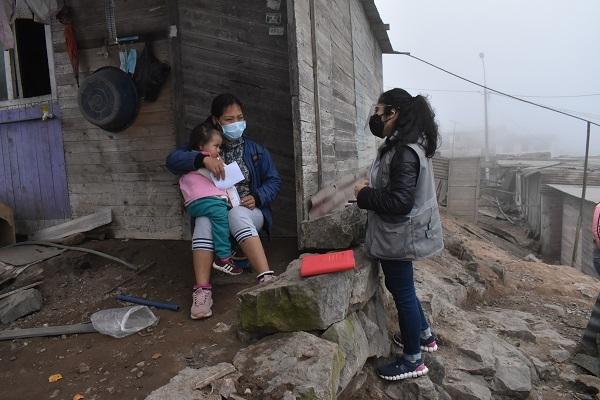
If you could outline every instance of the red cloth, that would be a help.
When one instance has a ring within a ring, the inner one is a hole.
[[[346,250],[344,251],[334,252],[325,254],[315,255],[310,255],[306,256],[301,259],[300,275],[303,277],[329,273],[344,271],[355,268],[355,262],[354,255],[352,250]]]

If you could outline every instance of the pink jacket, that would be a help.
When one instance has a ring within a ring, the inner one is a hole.
[[[592,227],[592,231],[594,240],[597,246],[600,248],[600,203],[596,205],[594,212]]]
[[[184,204],[186,207],[192,202],[201,198],[217,196],[227,198],[227,193],[223,190],[217,188],[214,184],[211,179],[196,171],[192,171],[182,176],[179,180],[179,186],[184,199]]]

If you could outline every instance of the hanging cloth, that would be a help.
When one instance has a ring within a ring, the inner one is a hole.
[[[10,49],[14,48],[14,36],[10,25],[12,16],[14,12],[14,1],[3,0],[0,4],[0,42],[4,50]]]
[[[134,79],[139,97],[145,101],[153,102],[158,98],[160,91],[166,80],[170,71],[170,66],[159,60],[154,56],[150,42],[146,42],[143,50],[137,62],[137,66],[135,70]]]
[[[63,1],[55,0],[25,0],[25,2],[29,8],[32,12],[34,17],[34,21],[45,24],[49,24],[52,17],[56,16],[61,9],[63,5]]]
[[[131,75],[133,75],[135,71],[137,60],[137,53],[136,49],[128,49],[119,51],[120,67],[121,70]]]
[[[75,31],[72,20],[72,10],[69,6],[64,6],[61,11],[57,14],[57,18],[64,28],[64,34],[67,51],[77,85],[79,88],[79,60],[77,42]]]

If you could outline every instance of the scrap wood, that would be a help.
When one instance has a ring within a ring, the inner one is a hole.
[[[0,341],[35,337],[58,336],[70,334],[89,333],[97,332],[91,323],[82,323],[78,324],[32,328],[24,329],[17,329],[0,331]]]
[[[5,265],[0,272],[0,287],[2,287],[5,283],[17,279],[25,271],[30,267],[37,264],[42,261],[37,261],[24,266],[19,266]]]
[[[44,261],[54,257],[63,253],[64,250],[56,248],[50,248],[42,246],[30,246],[26,248],[22,247],[18,247],[13,244],[2,248],[0,248],[0,261],[11,266],[20,266],[27,265],[39,261]]]
[[[515,223],[503,210],[500,203],[498,198],[495,198],[495,202],[500,212],[504,217],[508,221],[512,224],[514,225]]]
[[[20,242],[12,246],[29,246],[34,245],[52,247],[56,248],[81,252],[92,254],[114,261],[124,265],[130,269],[137,271],[138,267],[125,261],[121,259],[107,254],[99,251],[94,250],[81,247],[69,246],[62,245],[54,243],[42,241],[28,241],[24,242]]]
[[[44,281],[37,281],[37,282],[21,287],[5,293],[0,294],[0,299],[2,299],[10,296],[20,291],[35,287],[40,285]]]
[[[54,240],[64,238],[79,233],[90,231],[101,226],[109,224],[112,222],[112,212],[111,208],[102,208],[95,213],[74,219],[64,223],[40,230],[31,235],[31,240]]]

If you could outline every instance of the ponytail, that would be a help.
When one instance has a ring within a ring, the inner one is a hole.
[[[439,141],[438,127],[435,119],[435,115],[428,101],[424,96],[418,95],[413,97],[403,89],[396,88],[385,92],[380,96],[378,102],[386,105],[386,113],[390,113],[391,109],[395,109],[399,114],[396,124],[396,131],[392,137],[388,138],[388,142],[386,147],[399,144],[403,145],[417,143],[423,148],[427,158],[433,158],[438,147]]]
[[[425,151],[426,158],[433,158],[438,147],[439,138],[438,126],[435,120],[435,114],[426,98],[418,94],[415,98],[414,108],[417,115],[417,122],[423,138],[423,143],[421,143]]]

